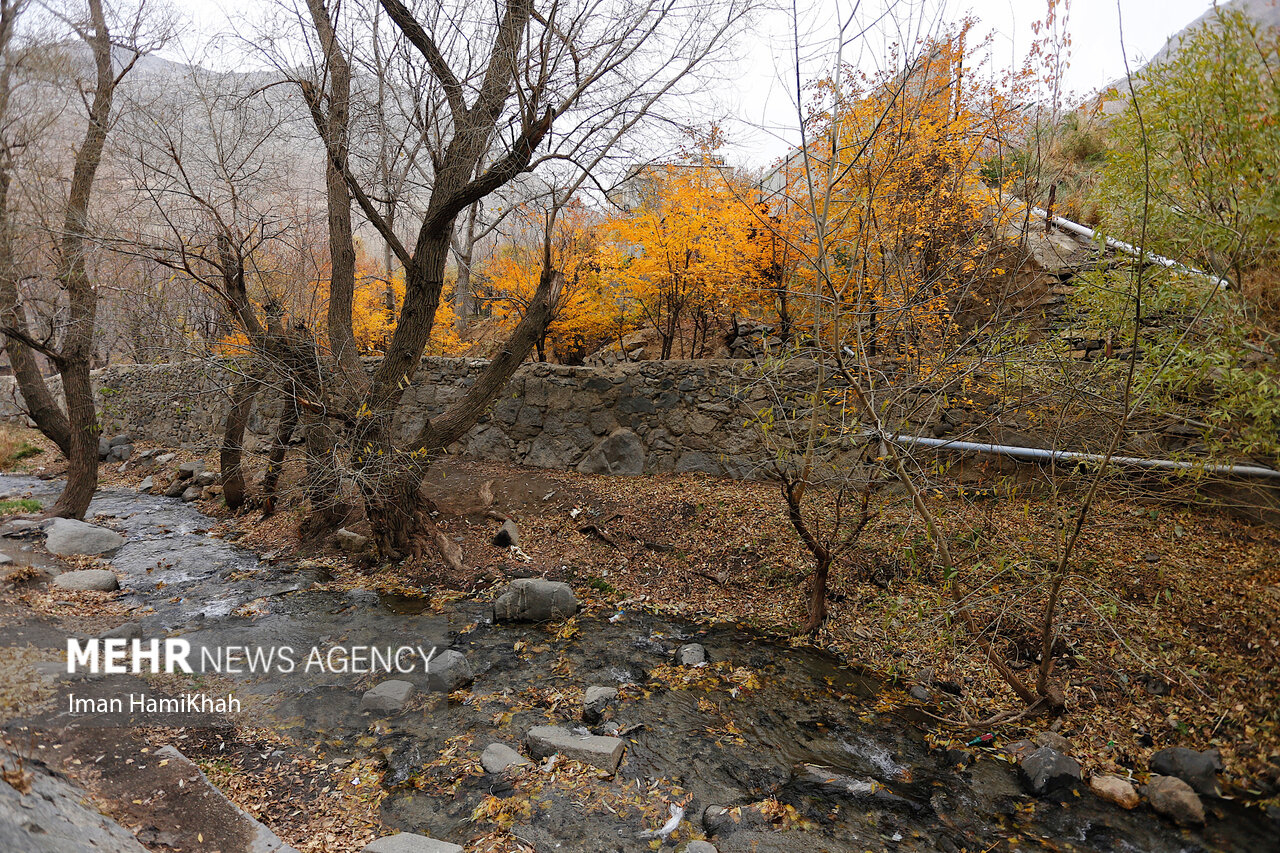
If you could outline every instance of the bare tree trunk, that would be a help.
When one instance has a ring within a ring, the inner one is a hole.
[[[66,416],[49,390],[35,355],[35,348],[25,343],[19,335],[27,336],[29,327],[28,321],[21,307],[17,281],[18,275],[14,266],[12,236],[9,220],[8,193],[10,182],[7,152],[0,153],[0,255],[0,329],[9,330],[4,336],[5,348],[9,355],[14,375],[28,414],[42,433],[57,445],[62,454],[69,458],[71,453],[70,426]]]
[[[307,417],[305,447],[307,472],[306,477],[306,494],[309,504],[309,511],[302,528],[304,536],[315,539],[326,536],[341,525],[350,508],[341,497],[341,481],[334,458],[336,439],[333,428],[323,416]]]
[[[245,501],[246,488],[242,460],[244,435],[258,387],[258,380],[250,376],[239,383],[233,393],[233,402],[226,419],[223,442],[220,451],[220,468],[224,499],[228,508],[234,511],[239,510]]]
[[[269,454],[267,467],[264,476],[262,488],[262,507],[264,517],[274,514],[275,510],[279,478],[288,450],[290,437],[297,425],[299,413],[294,396],[286,393],[283,398],[281,411],[274,440]]]
[[[326,191],[331,269],[327,315],[329,345],[333,357],[339,366],[348,395],[353,397],[365,384],[352,325],[352,311],[355,281],[355,253],[352,224],[350,191],[344,176],[348,161],[349,114],[351,73],[349,63],[337,39],[334,22],[324,0],[307,0],[307,5],[321,42],[329,84],[326,100],[320,101],[316,95],[312,110],[319,132],[329,152],[326,162]]]
[[[49,513],[54,517],[82,518],[96,489],[98,476],[98,440],[100,433],[90,375],[90,370],[98,296],[89,278],[85,257],[90,199],[108,132],[116,80],[112,66],[112,47],[101,0],[88,0],[93,33],[87,39],[93,52],[96,69],[96,86],[84,138],[76,152],[71,182],[66,204],[57,276],[68,297],[68,318],[58,363],[64,390],[71,435],[67,485]]]
[[[455,316],[455,328],[459,334],[465,332],[467,321],[473,309],[473,298],[472,267],[474,262],[478,203],[471,205],[467,212],[463,237],[460,245],[455,245],[455,256],[458,268],[453,301]]]
[[[56,365],[56,353],[31,339],[29,322],[22,308],[18,287],[20,274],[15,265],[11,216],[9,204],[14,148],[23,144],[6,136],[0,142],[0,271],[0,328],[18,386],[28,413],[40,431],[56,444],[65,457],[70,458],[72,452],[70,423],[47,386],[35,353],[40,350]],[[19,18],[25,10],[26,0],[0,0],[0,110],[0,118],[9,114],[13,70],[7,54]]]
[[[429,466],[450,444],[459,439],[479,420],[493,400],[528,356],[550,322],[563,282],[561,273],[544,266],[539,286],[524,316],[503,347],[463,397],[443,414],[425,423],[406,451],[396,452],[391,443],[389,418],[378,421],[375,428],[366,433],[365,446],[373,449],[366,452],[361,488],[365,496],[367,516],[380,554],[384,556],[421,554],[424,542],[423,533],[433,534],[435,529],[419,498],[418,490]]]
[[[69,421],[71,425],[70,450],[68,457],[67,484],[48,514],[52,517],[83,519],[96,489],[98,480],[98,441],[100,436],[87,358],[75,355],[63,370],[61,377],[68,405]]]

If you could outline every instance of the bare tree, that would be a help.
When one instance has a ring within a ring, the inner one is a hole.
[[[38,427],[57,444],[68,460],[68,484],[49,513],[55,516],[82,518],[97,486],[99,427],[90,376],[98,298],[88,262],[94,239],[90,223],[92,194],[113,120],[113,104],[118,86],[144,52],[142,23],[137,17],[123,24],[123,38],[114,38],[102,0],[88,0],[86,8],[73,14],[52,13],[89,48],[93,68],[91,94],[85,98],[86,124],[81,140],[74,152],[68,189],[60,204],[61,222],[51,240],[55,257],[52,277],[65,303],[65,314],[56,325],[60,341],[38,337],[23,310],[17,281],[24,275],[14,268],[12,233],[7,222],[0,235],[7,245],[0,249],[0,300],[3,312],[3,330],[21,390]],[[19,0],[6,0],[0,10],[0,34],[5,50],[4,67],[0,72],[0,110],[12,107],[10,96],[16,72],[12,41],[20,17],[29,11],[29,5]],[[52,399],[36,366],[34,353],[40,353],[52,363],[61,379],[66,411]],[[5,149],[0,186],[4,188],[3,208],[8,219],[11,155],[24,142],[7,138],[0,146]]]
[[[222,437],[220,467],[225,500],[231,509],[239,509],[247,500],[242,460],[245,431],[253,405],[264,389],[275,392],[282,409],[272,457],[281,456],[298,420],[297,399],[314,397],[319,373],[312,321],[312,302],[317,300],[319,253],[331,247],[290,180],[290,162],[279,153],[303,128],[305,118],[279,88],[263,90],[261,77],[210,72],[193,64],[164,91],[137,105],[123,132],[121,153],[145,212],[136,232],[111,243],[116,252],[144,258],[202,289],[215,300],[225,321],[226,339],[242,342],[240,353],[210,340],[211,349],[222,358],[222,367],[238,375]],[[348,228],[346,252],[334,252],[334,276],[351,284],[354,274],[354,250]],[[350,339],[350,286],[345,298]],[[313,389],[300,395],[299,383]],[[355,361],[353,341],[346,348]]]
[[[474,8],[407,6],[398,0],[382,0],[380,6],[415,56],[415,125],[420,136],[410,148],[420,154],[427,192],[414,241],[404,241],[331,134],[324,134],[331,168],[342,174],[353,199],[405,270],[405,296],[389,346],[358,406],[340,407],[327,400],[320,406],[345,432],[349,471],[359,485],[379,550],[385,557],[422,552],[425,539],[440,540],[418,494],[423,475],[433,460],[474,425],[531,350],[551,319],[560,279],[554,270],[544,270],[538,290],[524,317],[478,379],[455,405],[401,442],[393,431],[394,416],[432,333],[458,216],[532,169],[564,169],[580,176],[561,185],[580,185],[664,97],[681,91],[681,84],[716,56],[749,7],[735,2],[680,10],[655,3],[552,2],[540,8],[531,0],[508,0],[487,20]],[[322,101],[309,99],[318,128],[328,125]],[[320,43],[335,45],[321,32]]]

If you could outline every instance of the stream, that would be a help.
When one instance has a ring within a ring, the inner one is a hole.
[[[398,715],[361,713],[362,691],[387,677],[328,672],[238,676],[234,689],[264,725],[284,732],[326,757],[385,755],[383,819],[390,827],[464,844],[484,827],[468,819],[486,795],[509,796],[512,788],[495,775],[468,774],[452,793],[413,784],[414,775],[460,735],[471,735],[472,761],[492,741],[519,747],[528,728],[550,722],[572,726],[546,697],[599,684],[623,691],[615,722],[630,729],[623,765],[609,785],[644,793],[659,779],[686,793],[685,816],[699,830],[706,805],[743,805],[773,798],[791,815],[786,832],[747,819],[712,838],[719,851],[957,851],[961,850],[1280,851],[1276,827],[1261,811],[1226,800],[1206,804],[1212,816],[1203,830],[1181,830],[1142,806],[1129,812],[1095,798],[1084,785],[1077,797],[1034,799],[1023,793],[1013,766],[988,749],[963,770],[949,754],[928,745],[920,712],[889,702],[886,687],[820,650],[790,647],[732,625],[706,626],[636,610],[578,617],[576,634],[533,624],[493,624],[489,603],[463,599],[432,608],[422,599],[317,589],[324,571],[267,561],[208,532],[215,521],[176,499],[105,490],[95,498],[87,517],[125,532],[127,543],[110,559],[145,637],[184,637],[194,649],[232,646],[311,648],[341,645],[454,649],[466,655],[475,676],[469,701],[429,693]],[[531,814],[519,818],[513,831],[538,850],[631,851],[659,849],[636,834],[661,822],[642,825],[553,785],[543,785]],[[709,683],[676,690],[669,685],[674,650],[688,640],[706,646]],[[28,477],[0,476],[0,495],[53,499],[60,485]],[[0,548],[18,563],[53,566],[22,540],[0,539]],[[96,720],[102,726],[155,721],[116,717]]]

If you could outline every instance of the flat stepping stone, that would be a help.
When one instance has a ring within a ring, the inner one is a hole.
[[[61,589],[81,591],[111,591],[119,589],[119,582],[117,576],[111,571],[99,569],[91,569],[66,572],[55,577],[52,585]]]
[[[458,845],[411,833],[403,833],[387,836],[375,840],[364,848],[362,853],[464,853],[464,848]]]
[[[538,726],[529,730],[526,736],[526,743],[531,754],[537,758],[545,758],[558,753],[567,758],[600,768],[610,773],[616,772],[625,751],[625,743],[619,738],[590,735],[581,735],[559,726]]]
[[[58,518],[52,521],[48,528],[46,538],[46,548],[50,553],[60,556],[86,555],[95,556],[113,553],[125,543],[124,537],[112,530],[78,520]]]
[[[505,744],[497,743],[492,743],[482,752],[481,763],[486,773],[500,773],[514,766],[527,766],[531,763],[518,752]]]
[[[365,693],[361,699],[360,711],[399,712],[416,690],[414,685],[406,680],[392,680],[383,681]]]

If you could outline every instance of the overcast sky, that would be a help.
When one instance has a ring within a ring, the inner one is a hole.
[[[789,12],[779,10],[762,14],[752,32],[740,46],[739,66],[726,76],[723,92],[718,92],[724,112],[739,119],[726,128],[733,149],[729,157],[743,165],[763,166],[784,153],[797,140],[794,99],[794,63]],[[1072,37],[1070,65],[1066,73],[1066,89],[1084,94],[1124,74],[1120,22],[1123,15],[1124,48],[1135,68],[1161,48],[1168,38],[1211,7],[1210,0],[1071,0],[1067,25]],[[1045,16],[1045,0],[915,0],[929,5],[922,17],[953,22],[968,13],[977,19],[976,36],[991,34],[993,59],[1004,67],[1020,65],[1033,39],[1032,24]],[[801,50],[811,71],[829,63],[830,52],[819,47],[831,45],[840,12],[859,2],[858,22],[862,27],[878,16],[877,6],[891,0],[797,0],[803,38],[811,47]],[[176,4],[192,17],[191,34],[208,34],[225,28],[227,11],[235,14],[263,0],[187,0]],[[898,39],[884,33],[883,25],[864,39],[869,55],[880,56],[884,43]],[[791,0],[774,0],[789,9]]]
[[[1211,0],[1118,0],[1072,0],[1066,25],[1071,35],[1070,64],[1065,75],[1066,90],[1082,96],[1124,75],[1126,52],[1134,69],[1164,46],[1166,40],[1211,7]],[[782,155],[796,139],[793,48],[789,43],[789,15],[777,13],[767,16],[746,54],[731,111],[743,119],[743,126],[730,133],[742,159],[757,165]],[[941,20],[955,21],[969,14],[978,20],[974,33],[979,39],[990,33],[993,60],[1004,68],[1020,66],[1034,38],[1032,23],[1045,17],[1045,0],[947,0],[940,8]],[[816,44],[835,33],[836,7],[848,9],[853,0],[802,0],[802,28]],[[862,21],[870,19],[878,11],[865,0],[859,13]],[[939,13],[937,5],[925,15],[931,19]],[[747,130],[752,126],[765,129],[763,133]],[[1125,51],[1121,50],[1121,18]]]

